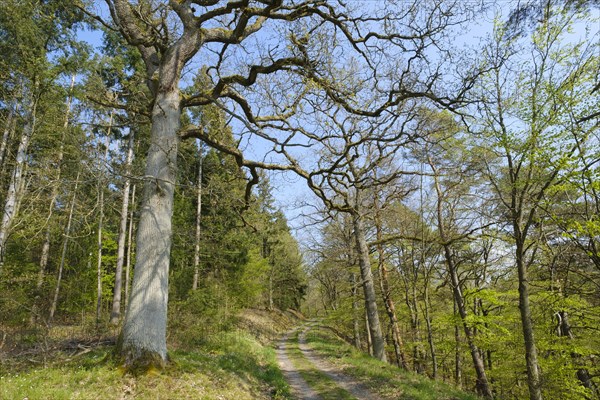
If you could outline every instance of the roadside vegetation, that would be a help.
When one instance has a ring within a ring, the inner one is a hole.
[[[380,361],[358,350],[341,339],[329,328],[323,326],[313,326],[306,334],[307,343],[317,354],[336,366],[341,372],[357,379],[384,399],[405,400],[477,400],[477,396],[459,390],[452,386],[442,382],[432,380],[416,373],[403,370],[397,367]]]

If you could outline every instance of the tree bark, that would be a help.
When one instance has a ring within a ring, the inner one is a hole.
[[[375,286],[373,280],[368,247],[365,236],[365,229],[363,221],[360,215],[356,212],[352,213],[354,233],[361,276],[365,299],[365,306],[369,323],[369,327],[373,348],[373,356],[383,361],[387,361],[385,350],[385,345],[381,327],[377,308]]]
[[[123,0],[107,0],[114,21],[120,28],[129,43],[136,46],[142,55],[147,69],[147,84],[153,99],[150,143],[146,163],[144,188],[137,233],[136,258],[132,289],[119,342],[119,348],[127,369],[134,370],[163,367],[167,360],[166,337],[169,269],[172,234],[172,220],[174,189],[177,173],[177,154],[182,104],[179,86],[183,67],[200,49],[207,38],[207,31],[193,22],[194,16],[189,4],[169,3],[183,21],[181,33],[173,44],[167,45],[159,51],[157,45],[149,44],[138,24],[139,19],[131,4]]]
[[[121,337],[121,353],[125,359],[126,365],[131,368],[162,367],[167,360],[166,335],[167,322],[168,280],[172,230],[171,224],[176,168],[179,126],[181,113],[178,80],[171,77],[172,81],[170,85],[159,87],[152,114],[151,143],[147,158],[145,177],[144,194],[137,234],[136,261],[132,289]],[[174,72],[163,66],[161,74]]]
[[[120,226],[118,239],[117,258],[115,272],[115,280],[110,320],[110,324],[115,325],[119,323],[121,316],[121,309],[123,268],[125,256],[125,251],[127,231],[127,224],[129,209],[129,203],[131,183],[130,175],[133,158],[134,142],[134,131],[130,129],[125,167],[125,180],[123,188],[123,194],[121,211]]]
[[[203,157],[202,150],[200,142],[198,145],[199,159],[198,171],[197,192],[196,234],[195,240],[194,261],[194,274],[193,279],[192,290],[197,290],[199,278],[200,252],[201,228],[202,197],[202,183],[203,161]]]

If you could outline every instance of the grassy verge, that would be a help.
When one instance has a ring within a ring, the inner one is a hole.
[[[304,380],[325,400],[350,400],[355,399],[352,395],[345,390],[341,388],[330,378],[319,370],[310,362],[305,358],[298,346],[298,337],[299,333],[296,333],[293,341],[289,342],[287,347],[288,355],[290,359]]]
[[[290,397],[289,387],[277,365],[274,349],[263,346],[248,333],[236,331],[222,334],[206,343],[201,352],[195,351],[175,351],[170,354],[171,361],[165,370],[160,373],[136,377],[122,374],[111,355],[112,347],[100,347],[83,354],[75,355],[58,352],[46,357],[50,362],[43,366],[41,359],[23,359],[9,363],[5,360],[0,366],[0,399],[7,399],[109,399],[286,399]]]
[[[401,370],[389,364],[383,363],[357,350],[337,337],[327,329],[319,328],[312,328],[307,335],[307,340],[310,345],[318,354],[337,366],[344,373],[360,380],[371,389],[387,399],[409,400],[478,400],[477,396],[462,392],[451,386],[438,381],[434,381],[414,373]]]

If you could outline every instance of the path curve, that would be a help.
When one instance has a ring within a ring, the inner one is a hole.
[[[314,350],[307,344],[306,337],[306,333],[312,326],[307,326],[299,333],[299,348],[307,359],[318,369],[334,381],[337,385],[341,387],[359,400],[383,400],[380,396],[372,392],[355,378],[351,377],[340,372],[339,369],[329,363],[322,358],[315,354]]]
[[[287,333],[287,334],[282,337],[277,346],[276,353],[279,365],[286,379],[290,386],[295,397],[300,400],[323,400],[308,384],[302,377],[287,355],[286,350],[286,346],[289,339],[289,336],[295,334],[297,329]]]

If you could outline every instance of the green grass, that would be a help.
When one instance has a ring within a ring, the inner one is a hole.
[[[309,361],[305,358],[298,346],[298,337],[299,333],[296,333],[293,341],[288,342],[287,351],[290,359],[304,380],[325,400],[350,400],[355,399],[352,395],[345,390],[341,388],[330,378],[325,374],[320,371]]]
[[[478,400],[477,396],[463,392],[443,382],[435,381],[411,372],[403,371],[392,365],[384,363],[358,351],[326,329],[320,328],[313,328],[307,334],[307,341],[315,352],[340,368],[342,372],[363,381],[369,388],[387,399],[410,400]]]
[[[169,354],[171,361],[163,372],[136,377],[123,374],[111,355],[112,347],[98,348],[88,353],[73,357],[60,352],[52,354],[53,361],[44,366],[23,359],[17,364],[0,366],[0,399],[51,399],[55,400],[70,399],[219,399],[286,399],[291,398],[288,385],[277,365],[274,349],[264,347],[248,334],[240,332],[222,333],[217,339],[209,341],[201,351],[175,351]]]

